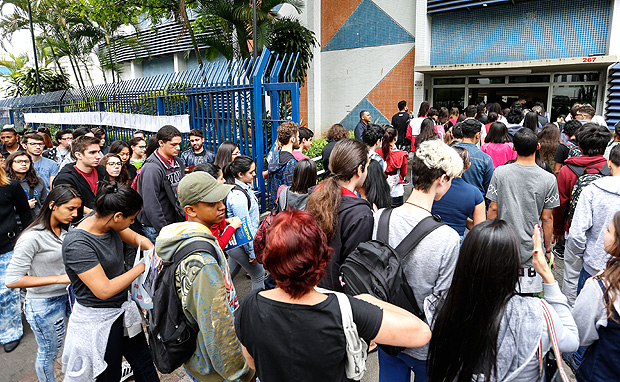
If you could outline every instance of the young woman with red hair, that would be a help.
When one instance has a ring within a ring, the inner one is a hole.
[[[279,212],[270,229],[263,257],[264,266],[270,272],[278,287],[267,291],[253,291],[243,300],[235,318],[235,328],[248,364],[255,369],[260,380],[274,382],[283,381],[348,381],[345,374],[346,344],[339,304],[336,296],[332,293],[324,294],[314,289],[323,276],[330,259],[330,249],[327,245],[326,235],[309,213],[299,210]],[[380,344],[421,347],[430,340],[431,332],[426,324],[409,312],[366,294],[348,298],[359,336],[367,342],[373,340]]]

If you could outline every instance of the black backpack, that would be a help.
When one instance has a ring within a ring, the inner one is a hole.
[[[195,351],[198,331],[198,325],[192,320],[188,319],[184,312],[175,284],[175,272],[178,264],[191,254],[195,252],[207,252],[219,262],[216,250],[212,244],[204,240],[198,240],[185,245],[174,254],[173,261],[164,263],[156,281],[153,298],[153,309],[149,311],[149,320],[148,332],[150,349],[155,366],[161,373],[168,374],[173,372],[192,356]]]
[[[389,221],[393,209],[386,209],[380,216],[378,226],[377,239],[361,243],[346,258],[340,269],[340,276],[343,283],[344,292],[350,295],[357,295],[363,293],[367,293],[381,300],[391,303],[407,310],[424,321],[425,315],[419,308],[412,290],[407,280],[402,265],[409,254],[425,237],[443,224],[438,217],[434,216],[427,217],[420,221],[395,249],[389,245]],[[385,345],[379,345],[385,352],[391,355],[396,355],[405,348]]]

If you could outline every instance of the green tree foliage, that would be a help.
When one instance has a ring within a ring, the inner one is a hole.
[[[34,68],[26,67],[26,68],[13,72],[9,86],[4,89],[9,96],[25,96],[37,94],[36,71]],[[41,91],[44,93],[67,89],[70,88],[68,76],[59,74],[49,69],[41,68],[39,72],[41,87]]]
[[[300,86],[304,85],[308,67],[313,58],[312,48],[318,43],[313,32],[302,25],[298,20],[290,18],[282,18],[271,23],[268,36],[268,49],[273,52],[282,54],[287,53],[300,53],[293,73],[293,81],[299,82]]]
[[[252,28],[252,10],[251,1],[245,0],[197,0],[195,11],[199,16],[196,20],[196,29],[206,34],[198,40],[209,46],[206,50],[207,58],[212,59],[220,55],[229,60],[236,58],[247,58],[252,56],[252,45],[253,41]],[[304,2],[299,0],[257,0],[257,49],[260,53],[268,40],[272,24],[277,21],[277,14],[272,10],[279,5],[288,4],[293,6],[300,13]]]

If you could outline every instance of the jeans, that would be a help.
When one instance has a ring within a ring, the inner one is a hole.
[[[154,227],[144,226],[145,225],[142,226],[143,230],[144,236],[150,240],[154,245],[156,240],[158,234]]]
[[[63,344],[66,327],[66,320],[70,314],[70,309],[68,301],[68,294],[50,298],[27,298],[25,302],[25,315],[27,320],[31,327],[38,345],[37,355],[35,365],[35,371],[40,382],[55,382],[54,371],[54,364]]]
[[[0,254],[0,344],[4,344],[21,339],[23,332],[23,328],[21,318],[20,293],[19,288],[7,288],[4,282],[6,270],[10,262],[14,250]]]
[[[578,296],[587,280],[592,277],[583,267],[580,273],[578,282],[577,287],[577,294]],[[575,352],[573,354],[574,359],[577,365],[580,365],[583,360],[585,353],[588,348],[586,345],[585,347],[581,347]]]
[[[114,323],[111,328],[105,353],[104,359],[108,365],[105,371],[97,377],[96,382],[118,382],[121,377],[121,372],[122,356],[124,356],[131,366],[134,374],[134,381],[141,382],[159,381],[159,380],[145,336],[142,332],[131,338],[124,336],[123,319],[124,315],[121,315]]]
[[[407,355],[402,352],[395,356],[388,355],[380,347],[378,351],[379,365],[379,382],[410,382],[411,374],[412,370],[414,373],[414,382],[426,382],[427,378],[426,372],[427,360],[419,360]]]
[[[264,287],[265,272],[262,264],[258,263],[252,264],[249,262],[249,258],[246,251],[241,247],[237,247],[227,251],[229,258],[229,266],[231,273],[231,278],[234,278],[241,268],[242,267],[250,276],[252,283],[252,290],[258,289],[262,290]]]

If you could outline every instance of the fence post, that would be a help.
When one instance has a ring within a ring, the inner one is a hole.
[[[255,160],[258,184],[261,195],[261,210],[266,210],[266,202],[265,181],[262,175],[264,167],[264,161],[265,151],[263,139],[263,100],[262,96],[263,86],[263,75],[268,59],[270,53],[268,49],[264,49],[262,54],[258,59],[252,75],[254,110],[254,134],[256,147],[253,147],[253,156]]]
[[[190,127],[190,129],[200,128],[202,130],[204,138],[205,137],[207,137],[204,127],[199,127],[197,126],[196,109],[196,100],[194,95],[188,95],[189,99],[189,103],[188,107],[189,111]]]
[[[103,101],[99,101],[97,102],[98,106],[98,111],[101,112],[105,112],[105,103]],[[106,134],[106,145],[107,143],[107,132]],[[103,128],[103,125],[98,126],[101,128]]]
[[[31,130],[36,130],[37,126],[36,127],[36,123],[33,122],[32,125]],[[34,108],[33,107],[29,107],[30,113],[33,113],[34,112]]]
[[[59,113],[64,113],[64,106],[63,104],[59,104]],[[60,124],[60,130],[63,130],[64,129],[64,125],[62,124]]]
[[[158,116],[162,116],[166,115],[165,107],[164,105],[164,101],[163,97],[156,97],[157,107],[157,114]]]
[[[14,119],[14,113],[13,109],[10,109],[8,110],[9,114],[9,122],[12,126],[13,125],[15,124]]]
[[[299,83],[294,81],[293,85],[293,89],[291,92],[292,114],[292,121],[298,124],[300,124],[300,110],[299,97],[300,99]]]

